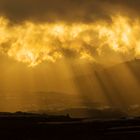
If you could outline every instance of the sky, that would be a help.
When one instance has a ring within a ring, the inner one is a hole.
[[[10,0],[12,1],[6,0],[1,0],[0,5],[1,5],[0,10],[2,15],[6,16],[12,20],[20,22],[22,20],[32,19],[42,21],[40,20],[47,21],[53,21],[62,20],[70,22],[75,22],[75,21],[79,22],[83,21],[84,22],[92,22],[98,19],[106,19],[106,20],[110,19],[110,15],[116,13],[121,12],[124,14],[130,14],[136,16],[140,15],[139,14],[139,4],[140,2],[137,0],[133,1],[127,0],[89,0],[88,2],[84,0],[78,0],[74,1],[68,0],[21,0]]]
[[[102,76],[101,80],[94,71],[100,72],[104,68],[108,68],[118,64],[137,59],[140,57],[140,39],[139,35],[140,29],[140,11],[139,9],[140,1],[134,0],[88,0],[0,0],[0,94],[1,106],[0,111],[33,110],[41,110],[49,108],[58,108],[86,106],[93,106],[97,102],[101,102],[102,106],[109,106],[108,96],[104,94],[106,87],[103,91],[104,84],[100,81],[107,81]],[[125,65],[131,83],[129,84],[134,86],[135,91],[138,91],[138,84],[135,78]],[[74,103],[70,102],[65,106],[64,104],[67,102],[66,98],[74,99]],[[57,93],[61,97],[63,93],[65,100],[61,101],[56,94]],[[120,94],[110,98],[121,98]],[[129,95],[129,100],[132,96],[136,100],[135,96]],[[88,92],[86,94],[86,88],[89,88]],[[53,98],[50,102],[47,99]],[[84,84],[79,81],[84,80]],[[127,104],[131,103],[127,99]],[[55,93],[51,95],[51,92]]]
[[[0,41],[1,46],[0,48],[0,52],[7,55],[12,58],[16,60],[21,62],[26,63],[30,66],[34,66],[40,63],[49,61],[54,62],[65,57],[74,59],[75,60],[83,59],[105,65],[110,65],[138,57],[140,53],[140,47],[139,49],[140,40],[138,35],[140,30],[139,25],[139,1],[130,1],[126,0],[122,1],[96,0],[89,0],[88,2],[84,0],[71,1],[69,0],[34,0],[36,1],[28,0],[0,0],[0,11],[1,19],[0,17],[1,33],[2,37]]]

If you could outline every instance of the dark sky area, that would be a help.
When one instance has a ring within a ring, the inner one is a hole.
[[[82,21],[86,22],[90,22],[99,19],[104,19],[109,20],[111,15],[114,13],[118,13],[120,12],[126,14],[126,15],[139,16],[140,11],[139,9],[140,1],[138,0],[87,0],[89,1],[83,0],[1,0],[0,3],[0,13],[5,16],[8,17],[14,21],[21,21],[27,19],[32,19],[40,21],[42,20],[49,21],[57,21],[55,20],[69,21],[67,22],[73,21],[82,22]]]

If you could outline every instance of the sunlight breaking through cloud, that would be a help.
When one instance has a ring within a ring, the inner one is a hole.
[[[112,17],[112,22],[103,21],[99,21],[91,23],[70,23],[65,22],[43,23],[37,23],[30,21],[26,21],[20,24],[11,25],[9,20],[3,17],[0,18],[0,53],[6,54],[10,57],[20,62],[26,63],[30,66],[35,66],[39,64],[44,61],[56,62],[58,60],[62,58],[68,57],[72,57],[73,59],[80,60],[84,59],[93,62],[97,62],[99,57],[103,56],[105,54],[109,55],[110,51],[120,54],[127,55],[133,55],[134,58],[140,56],[140,39],[139,35],[140,29],[140,23],[138,19],[133,20],[127,17],[117,15]]]

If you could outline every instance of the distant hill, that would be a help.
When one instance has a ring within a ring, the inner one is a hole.
[[[65,115],[69,114],[70,117],[75,118],[89,118],[100,119],[113,118],[117,118],[126,117],[127,115],[123,112],[117,109],[111,109],[113,108],[107,109],[102,109],[86,108],[71,108],[63,110],[56,112],[49,112],[55,115]]]
[[[81,99],[79,94],[78,98],[76,94],[72,94],[57,92],[37,92],[35,93],[34,93],[37,98],[41,103],[40,108],[35,110],[41,112],[51,111],[56,112],[60,110],[63,110],[69,108],[74,108],[85,107],[89,106],[90,107],[94,107],[96,108],[100,106],[100,104],[96,102],[92,101],[92,104],[87,102],[86,99],[83,104],[80,103],[84,101],[83,100],[82,97]]]

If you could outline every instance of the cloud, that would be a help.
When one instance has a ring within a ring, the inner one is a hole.
[[[0,0],[0,36],[1,34],[0,43],[0,52],[1,52],[19,61],[26,63],[30,65],[36,65],[44,61],[50,61],[54,62],[58,59],[66,57],[70,58],[79,59],[87,59],[91,61],[102,61],[106,59],[110,56],[116,56],[124,54],[128,57],[133,55],[133,57],[140,56],[140,50],[139,46],[140,42],[139,35],[140,27],[139,29],[140,22],[134,17],[138,17],[140,11],[138,6],[140,3],[139,1],[119,0],[75,0]]]
[[[133,55],[133,58],[140,56],[140,46],[139,48],[140,40],[139,36],[140,26],[140,21],[134,20],[124,16],[119,15],[111,17],[112,23],[110,23],[103,21],[98,21],[90,23],[73,23],[69,24],[66,22],[61,22],[47,23],[49,22],[38,23],[31,21],[26,21],[20,24],[15,24],[11,25],[9,20],[3,17],[0,18],[0,32],[1,36],[0,41],[0,53],[6,54],[10,57],[20,62],[26,63],[31,66],[35,66],[45,61],[50,62],[55,62],[60,59],[65,58],[71,58],[74,60],[85,60],[89,62],[96,62],[103,63],[105,59],[107,64],[110,60],[116,61],[116,57],[114,60],[114,56],[125,55],[125,58]],[[122,59],[124,61],[127,59]]]
[[[110,14],[112,14],[112,12],[118,11],[118,7],[116,7],[117,5],[122,7],[120,8],[123,9],[127,7],[138,10],[139,1],[129,1],[123,0],[125,1],[117,0],[105,0],[107,1],[99,0],[87,0],[89,1],[83,0],[1,0],[0,3],[0,12],[3,16],[4,15],[14,21],[21,21],[25,20],[30,19],[38,21],[45,21],[52,22],[60,20],[60,21],[77,22],[89,22],[97,20],[110,20]]]

